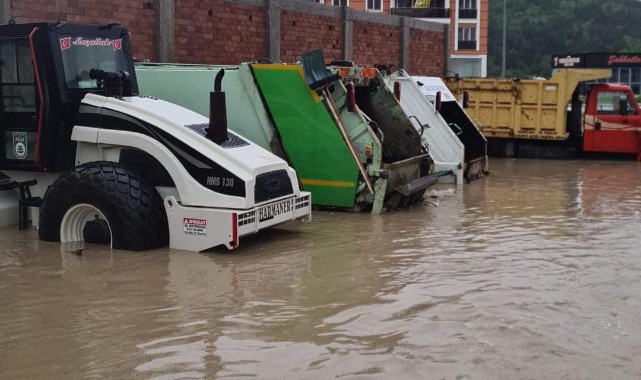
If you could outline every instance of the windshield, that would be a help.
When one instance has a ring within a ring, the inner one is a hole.
[[[122,39],[113,39],[101,37],[89,36],[76,36],[61,36],[59,40],[66,84],[68,89],[98,89],[98,84],[96,79],[90,79],[89,75],[90,69],[100,69],[108,72],[129,71],[128,60],[122,45]]]
[[[635,114],[635,110],[630,103],[626,92],[599,92],[597,100],[597,114],[626,115]],[[625,107],[622,111],[621,107]]]

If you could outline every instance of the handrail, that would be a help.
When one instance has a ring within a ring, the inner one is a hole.
[[[29,35],[29,40],[33,63],[34,75],[38,91],[39,99],[40,103],[39,110],[37,117],[37,133],[35,153],[35,162],[37,167],[41,169],[40,152],[41,141],[42,127],[42,123],[44,111],[44,98],[38,67],[33,38],[38,29],[35,26]]]

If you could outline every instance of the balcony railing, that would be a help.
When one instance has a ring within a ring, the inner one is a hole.
[[[458,15],[459,19],[475,19],[477,18],[478,10],[476,9],[459,9],[458,11]]]
[[[457,46],[459,51],[460,50],[476,50],[477,48],[477,41],[475,40],[459,40]]]
[[[439,8],[435,7],[423,8],[399,7],[396,7],[391,9],[391,14],[393,15],[410,17],[417,18],[450,18],[450,8]]]
[[[416,2],[418,0],[396,0],[396,7],[399,8],[412,8]],[[445,8],[445,0],[431,0],[430,3],[430,7],[437,8]],[[446,1],[449,3],[449,0]]]

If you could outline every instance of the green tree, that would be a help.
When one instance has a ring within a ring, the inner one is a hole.
[[[641,0],[490,0],[489,7],[488,76],[500,76],[502,55],[503,1],[507,1],[507,23],[506,76],[514,77],[549,76],[551,69],[551,56],[555,54],[613,52],[641,52],[641,28],[637,23],[641,18]]]

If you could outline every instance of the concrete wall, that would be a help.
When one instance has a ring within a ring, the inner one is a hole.
[[[0,17],[4,21],[12,19],[18,22],[62,21],[85,23],[121,23],[129,29],[136,59],[168,62],[234,64],[259,58],[269,58],[275,61],[292,62],[299,60],[302,52],[317,48],[323,48],[327,60],[347,59],[362,65],[394,64],[418,75],[444,75],[448,60],[448,26],[407,18],[366,12],[297,0],[64,0],[0,0]]]

